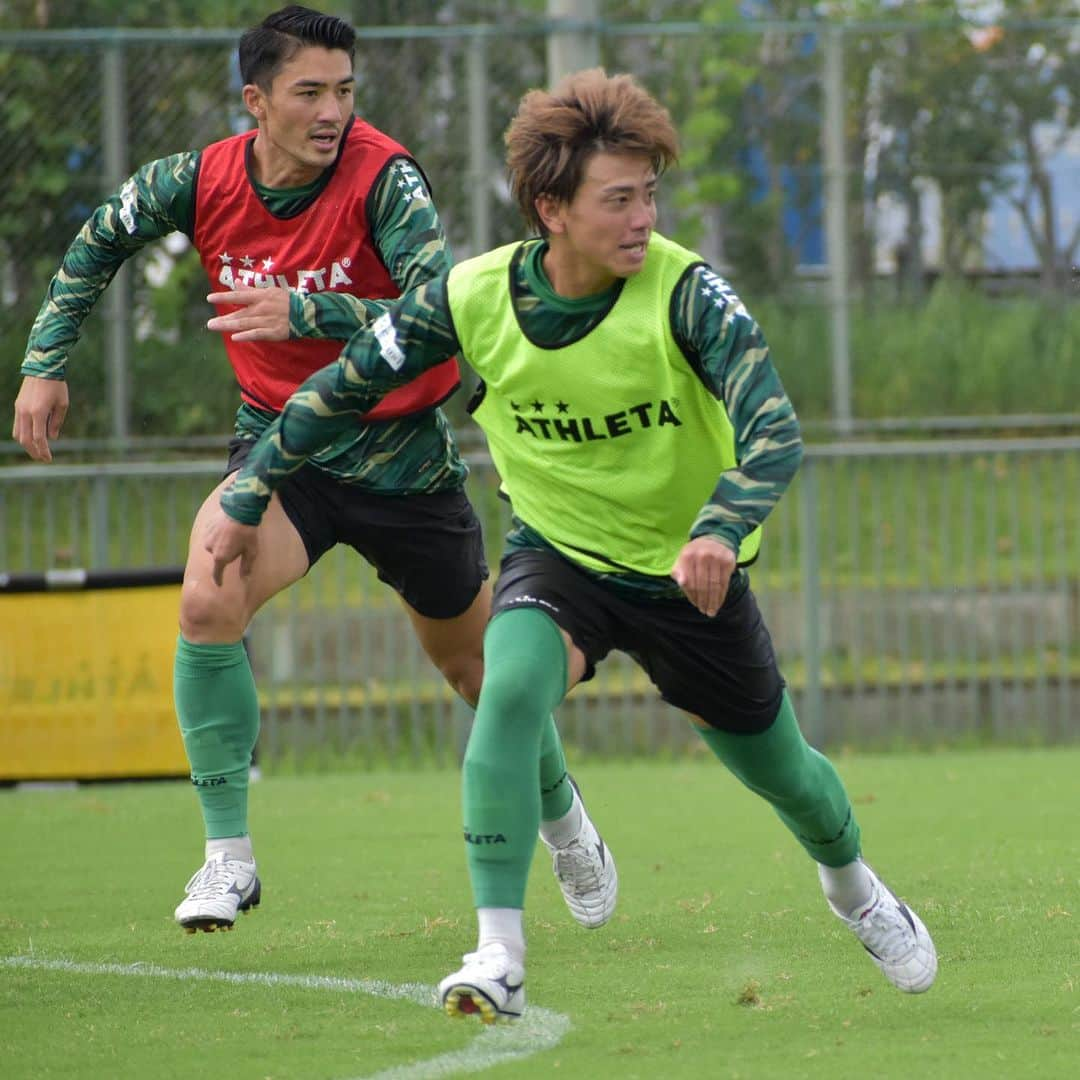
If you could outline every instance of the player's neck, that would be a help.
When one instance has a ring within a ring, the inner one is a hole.
[[[274,189],[285,189],[305,187],[317,180],[324,170],[321,166],[312,165],[301,161],[276,146],[261,132],[256,136],[252,150],[251,165],[255,181],[264,187]]]
[[[581,258],[557,237],[550,237],[547,250],[541,260],[542,269],[555,293],[564,299],[575,300],[602,294],[611,289],[617,279],[608,269]]]

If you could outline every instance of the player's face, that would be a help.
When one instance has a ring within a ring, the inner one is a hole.
[[[618,279],[630,276],[642,269],[650,235],[656,221],[655,193],[657,177],[648,155],[597,151],[588,161],[580,187],[569,202],[557,203],[542,197],[537,206],[549,231],[549,251],[544,264],[555,290],[566,296],[583,296],[605,291]]]
[[[350,58],[345,51],[312,46],[301,49],[282,69],[273,80],[269,95],[253,85],[244,87],[244,101],[260,124],[255,143],[257,179],[271,188],[301,186],[316,179],[320,173],[334,162],[346,124],[353,113],[355,83]]]

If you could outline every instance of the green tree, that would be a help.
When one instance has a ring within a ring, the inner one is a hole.
[[[993,200],[1006,197],[1014,207],[1038,257],[1043,287],[1050,292],[1060,289],[1080,241],[1080,228],[1065,237],[1058,235],[1058,204],[1048,161],[1066,144],[1076,128],[1080,75],[1074,56],[1076,32],[1059,21],[1080,14],[1077,0],[1021,0],[1008,6],[1008,20],[992,26],[960,19],[954,0],[905,0],[890,9],[890,19],[907,21],[911,28],[870,36],[860,41],[862,84],[860,128],[874,128],[879,154],[875,193],[894,192],[908,208],[909,238],[904,248],[913,255],[919,253],[920,186],[929,179],[941,194],[942,270],[952,276],[981,263],[985,214]],[[857,13],[880,11],[878,4],[858,3]]]

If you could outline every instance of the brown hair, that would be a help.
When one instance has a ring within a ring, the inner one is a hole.
[[[535,207],[535,199],[543,194],[562,202],[570,202],[581,185],[589,158],[598,151],[646,154],[650,157],[658,175],[678,157],[677,135],[668,112],[628,74],[607,75],[601,67],[569,75],[551,91],[535,89],[524,95],[505,135],[510,186],[526,221],[543,235],[545,230]]]

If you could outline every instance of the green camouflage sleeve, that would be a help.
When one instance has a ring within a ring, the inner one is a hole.
[[[346,341],[361,327],[367,325],[386,311],[390,301],[359,298],[350,294],[326,291],[307,294],[293,291],[290,295],[290,338],[316,338]]]
[[[69,247],[50,285],[30,333],[21,374],[63,380],[67,356],[79,337],[81,325],[123,262],[149,243],[178,230],[190,235],[193,228],[193,179],[199,155],[195,151],[171,156],[144,165],[91,215]]]
[[[459,347],[449,310],[446,273],[394,300],[385,315],[352,335],[337,361],[318,371],[297,389],[274,422],[267,427],[220,501],[227,515],[244,524],[258,524],[275,488],[310,457],[358,425],[357,415],[371,410],[385,394],[455,354]]]
[[[425,180],[413,161],[399,157],[389,161],[377,178],[368,202],[371,234],[384,264],[402,294],[450,269],[451,257],[444,230]],[[294,293],[290,300],[290,336],[295,337],[327,338],[347,341],[357,329],[375,320],[387,310],[390,302],[359,298],[345,293],[321,292],[308,295]]]
[[[735,433],[736,467],[722,472],[710,501],[698,512],[690,536],[713,535],[737,551],[741,540],[764,521],[790,483],[802,459],[802,441],[796,414],[774,367],[763,333],[726,281],[704,265],[686,276],[676,291],[672,331],[710,389],[724,405]]]

